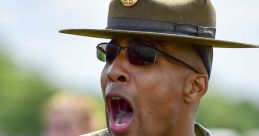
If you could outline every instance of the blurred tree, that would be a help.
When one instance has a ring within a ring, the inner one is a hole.
[[[209,95],[205,96],[201,103],[197,119],[197,122],[199,122],[210,128],[226,128],[233,129],[241,133],[242,133],[250,129],[259,129],[259,107],[245,100],[235,101],[230,97],[232,96],[225,96],[221,94],[215,92],[221,92],[216,89],[210,89],[209,91]]]
[[[49,85],[43,80],[35,74],[22,70],[17,67],[0,51],[0,135],[17,136],[24,135],[29,136],[33,136],[40,135],[41,125],[41,119],[42,105],[46,98],[50,96],[54,92],[55,88]]]

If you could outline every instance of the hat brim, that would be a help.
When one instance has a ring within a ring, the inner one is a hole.
[[[219,40],[215,39],[198,37],[192,36],[175,34],[159,33],[154,32],[136,31],[124,30],[104,29],[68,29],[64,30],[60,30],[61,33],[76,35],[91,37],[99,38],[110,39],[121,37],[131,37],[151,39],[164,40],[171,40],[177,42],[182,42],[197,45],[210,46],[220,48],[258,48],[259,46],[259,45],[249,44],[236,42]]]

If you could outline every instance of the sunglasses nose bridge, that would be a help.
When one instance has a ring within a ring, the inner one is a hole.
[[[119,55],[121,51],[121,47],[116,45],[116,52],[114,60],[115,59],[119,56]]]
[[[121,59],[124,58],[128,59],[128,57],[127,53],[128,55],[127,51],[127,47],[121,47],[117,45],[116,46],[116,50],[117,48],[115,56],[113,59],[114,62],[116,58],[117,59]],[[125,51],[122,50],[126,49],[125,50]]]

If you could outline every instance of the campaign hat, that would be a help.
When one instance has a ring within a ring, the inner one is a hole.
[[[61,33],[92,37],[110,39],[121,37],[131,37],[151,39],[166,40],[171,40],[177,42],[182,42],[194,45],[208,46],[212,47],[229,48],[250,48],[257,47],[258,45],[215,39],[216,31],[216,12],[211,1],[212,0],[111,0],[110,3],[108,16],[107,23],[107,27],[103,29],[72,29],[60,30]]]

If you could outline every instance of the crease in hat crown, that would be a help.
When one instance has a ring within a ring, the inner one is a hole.
[[[216,29],[216,12],[211,1],[212,0],[142,0],[111,0],[110,3],[108,16],[107,23],[107,27],[104,29],[69,29],[59,31],[62,33],[101,38],[112,39],[118,37],[130,37],[147,38],[165,40],[170,40],[178,42],[184,42],[195,45],[210,46],[214,47],[231,48],[247,48],[258,47],[258,45],[249,44],[229,41],[219,40],[215,39]],[[122,3],[122,1],[133,2],[128,6]]]

